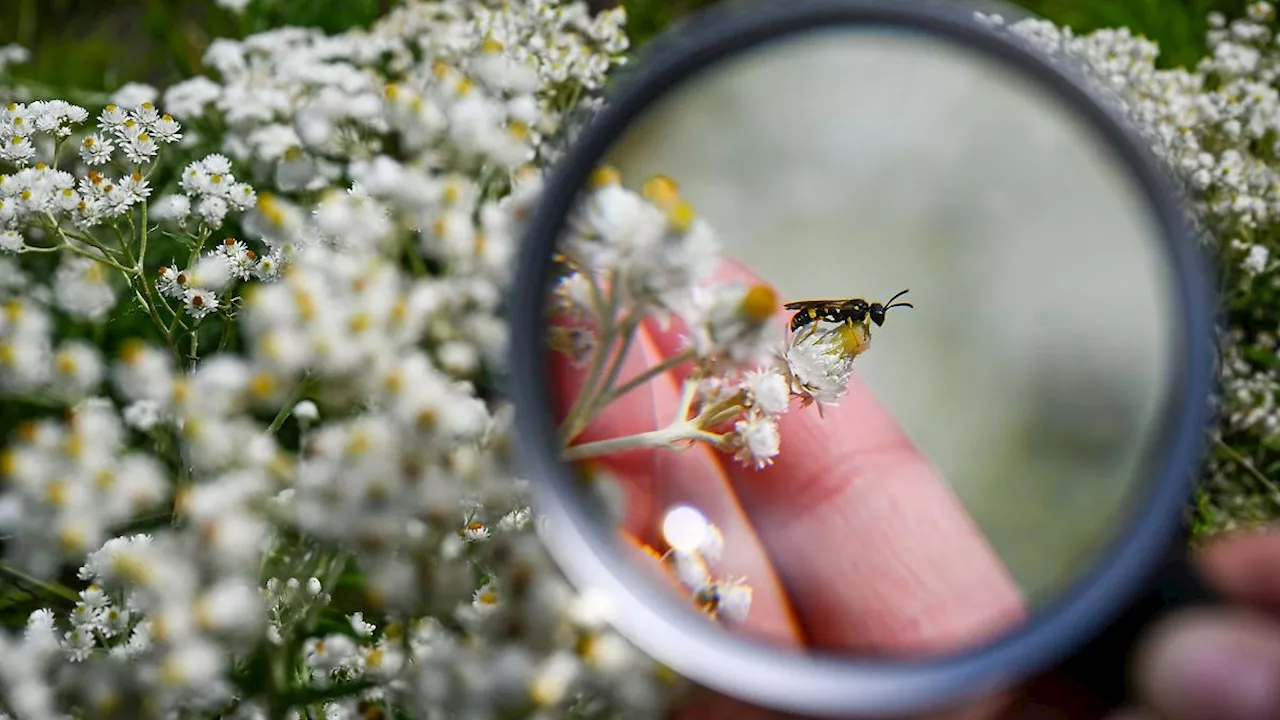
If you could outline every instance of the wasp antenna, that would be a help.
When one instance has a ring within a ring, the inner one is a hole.
[[[899,307],[914,308],[914,304],[904,302],[902,303],[892,304],[885,306],[885,310],[892,308]]]
[[[885,307],[891,306],[895,300],[909,292],[909,289],[904,289],[890,298],[885,304]]]

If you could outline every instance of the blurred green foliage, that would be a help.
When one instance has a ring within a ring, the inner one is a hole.
[[[1127,27],[1158,42],[1161,48],[1161,65],[1166,67],[1191,66],[1203,55],[1207,13],[1217,10],[1230,17],[1241,15],[1248,0],[1007,0],[1041,17],[1082,32],[1105,28]],[[641,44],[672,21],[693,10],[713,4],[717,0],[622,0],[628,12],[630,33],[634,44]]]
[[[240,17],[207,0],[5,0],[0,3],[0,45],[17,43],[32,51],[32,61],[14,68],[14,75],[48,89],[48,96],[59,90],[90,92],[112,90],[129,81],[140,81],[162,86],[192,75],[201,70],[201,59],[210,41],[218,37],[237,37],[281,25],[316,27],[331,32],[368,24],[395,4],[392,0],[250,0],[248,10]]]
[[[33,51],[32,62],[16,68],[16,75],[47,89],[40,95],[52,95],[59,91],[97,92],[114,89],[134,79],[162,86],[200,70],[203,53],[214,37],[234,37],[285,24],[335,31],[368,24],[398,0],[250,0],[248,12],[239,17],[207,0],[6,0],[0,3],[0,45],[16,42]],[[1164,66],[1191,65],[1204,53],[1205,14],[1214,9],[1231,16],[1239,14],[1248,0],[1013,0],[1017,4],[1041,16],[1083,32],[1106,27],[1127,27],[1159,42]],[[675,20],[716,0],[621,0],[627,10],[633,46],[639,46]],[[594,6],[615,5],[617,0],[592,0]]]

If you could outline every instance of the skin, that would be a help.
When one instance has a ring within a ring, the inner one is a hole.
[[[943,480],[856,376],[845,399],[820,416],[816,407],[792,406],[780,424],[783,451],[772,465],[756,471],[702,444],[677,452],[666,449],[637,449],[597,459],[623,480],[626,510],[622,529],[632,541],[662,548],[658,534],[663,510],[680,502],[695,506],[723,531],[726,549],[717,573],[745,575],[754,591],[750,615],[740,631],[780,645],[803,645],[861,655],[920,656],[963,650],[1011,629],[1026,617],[1022,596],[1001,562]],[[1172,617],[1154,629],[1135,662],[1137,698],[1146,709],[1124,710],[1134,717],[1166,717],[1172,720],[1280,715],[1219,714],[1224,688],[1233,679],[1254,678],[1249,702],[1258,707],[1280,708],[1280,625],[1270,613],[1280,612],[1280,533],[1218,542],[1201,559],[1207,578],[1242,607],[1214,613]],[[1016,690],[937,716],[949,720],[1036,718],[1100,719],[1112,711],[1067,678],[1052,672]],[[686,365],[655,379],[607,407],[574,443],[619,437],[664,427],[674,416],[681,382],[691,369]],[[618,383],[680,351],[681,328],[676,320],[669,327],[646,321],[623,366]],[[1185,660],[1213,642],[1250,650],[1273,674],[1218,672],[1224,653],[1210,656],[1217,662]],[[688,718],[749,718],[788,717],[708,694],[679,713]],[[554,352],[550,357],[553,385],[563,414],[577,396],[585,373]],[[725,268],[725,277],[760,281],[739,266]],[[775,319],[782,339],[790,316],[780,312]],[[1213,682],[1187,680],[1198,672]]]

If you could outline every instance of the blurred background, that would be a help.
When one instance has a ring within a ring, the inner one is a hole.
[[[0,45],[17,42],[35,53],[31,63],[15,69],[20,78],[65,90],[76,89],[88,92],[112,90],[130,79],[161,85],[199,71],[202,54],[212,38],[242,35],[285,23],[335,31],[368,23],[396,4],[394,0],[250,0],[246,23],[207,0],[5,0],[0,3]],[[1205,14],[1215,9],[1232,16],[1242,11],[1246,0],[1014,0],[1014,4],[1081,33],[1101,28],[1125,26],[1158,42],[1161,66],[1191,65],[1204,53]],[[628,12],[632,47],[638,46],[667,25],[715,0],[589,0],[590,5],[600,8],[621,4]]]

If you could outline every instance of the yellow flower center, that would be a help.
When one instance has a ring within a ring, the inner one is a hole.
[[[742,298],[740,305],[740,312],[749,319],[758,322],[766,320],[774,315],[778,302],[777,292],[770,286],[763,284],[756,284],[749,288]]]

